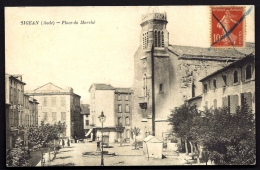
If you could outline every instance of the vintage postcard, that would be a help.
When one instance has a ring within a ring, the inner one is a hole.
[[[5,95],[6,139],[6,167],[97,166],[151,166],[164,165],[169,166],[184,165],[256,165],[255,116],[255,5],[219,5],[217,6],[102,6],[68,7],[5,7]]]

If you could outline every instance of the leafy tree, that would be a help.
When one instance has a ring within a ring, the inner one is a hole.
[[[28,151],[27,147],[23,146],[22,141],[20,138],[18,138],[15,143],[15,147],[12,149],[8,150],[6,158],[6,165],[9,167],[21,167],[28,166],[29,164],[28,160],[29,158]]]
[[[228,165],[232,164],[239,165],[245,165],[254,164],[256,160],[255,122],[254,115],[249,107],[244,100],[244,104],[236,108],[236,113],[234,114],[229,113],[228,109],[222,109],[215,111],[209,119],[211,120],[210,126],[212,130],[211,135],[208,141],[205,145],[209,150],[209,158],[215,162],[215,164]]]
[[[238,165],[238,164],[243,165],[255,164],[256,160],[256,151],[255,128],[255,120],[254,115],[244,99],[243,105],[237,107],[236,112],[237,113],[231,114],[228,107],[211,110],[206,109],[204,113],[206,115],[202,117],[195,107],[192,107],[187,104],[182,105],[181,107],[175,109],[169,117],[170,123],[172,126],[172,131],[176,133],[178,137],[185,138],[187,143],[187,140],[191,141],[191,146],[194,145],[196,150],[200,156],[196,158],[199,164],[201,153],[205,153],[205,149],[207,149],[207,157],[216,164],[221,165],[229,165],[233,164]],[[204,151],[198,148],[205,148]],[[186,153],[187,151],[187,145],[186,146]]]
[[[191,127],[193,118],[197,114],[197,110],[195,105],[193,106],[189,105],[187,102],[185,103],[179,107],[174,109],[170,115],[169,114],[168,120],[170,123],[168,124],[172,125],[172,132],[174,133],[179,137],[185,140],[185,150],[187,155],[188,153],[188,140],[191,140],[192,138],[190,132]],[[192,144],[191,145],[192,147]]]
[[[46,124],[42,121],[40,125],[41,126],[31,127],[29,130],[28,140],[31,145],[32,145],[31,147],[35,150],[41,150],[42,155],[43,157],[43,151],[42,151],[44,147],[48,147],[49,155],[49,161],[50,159],[50,151],[51,147],[54,147],[54,160],[57,153],[55,149],[55,140],[59,139],[61,133],[62,133],[66,130],[66,126],[65,123],[61,123],[59,122],[52,125],[48,123]]]
[[[140,128],[136,127],[134,127],[132,131],[133,135],[134,133],[135,139],[135,149],[137,149],[137,142],[136,138],[140,133]]]

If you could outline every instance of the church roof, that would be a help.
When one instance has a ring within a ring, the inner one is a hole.
[[[193,59],[191,58],[197,59],[201,59],[206,58],[204,59],[217,58],[223,58],[228,59],[226,58],[232,59],[236,59],[234,60],[240,59],[252,53],[254,56],[255,52],[255,43],[251,43],[247,42],[244,48],[211,48],[195,47],[189,46],[171,45],[169,44],[168,48],[170,52],[174,53],[174,54],[183,59]]]

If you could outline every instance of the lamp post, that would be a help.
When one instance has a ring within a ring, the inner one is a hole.
[[[103,112],[104,111],[102,111],[100,116],[98,117],[100,122],[101,122],[102,126],[101,132],[102,134],[102,144],[101,159],[101,166],[104,166],[103,151],[103,124],[105,121],[106,117]]]

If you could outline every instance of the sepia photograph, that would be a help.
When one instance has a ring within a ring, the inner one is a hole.
[[[255,5],[226,5],[202,6],[194,5],[192,6],[73,6],[33,7],[4,7],[5,41],[5,132],[6,167],[63,167],[86,166],[185,166],[256,165],[255,76]]]

